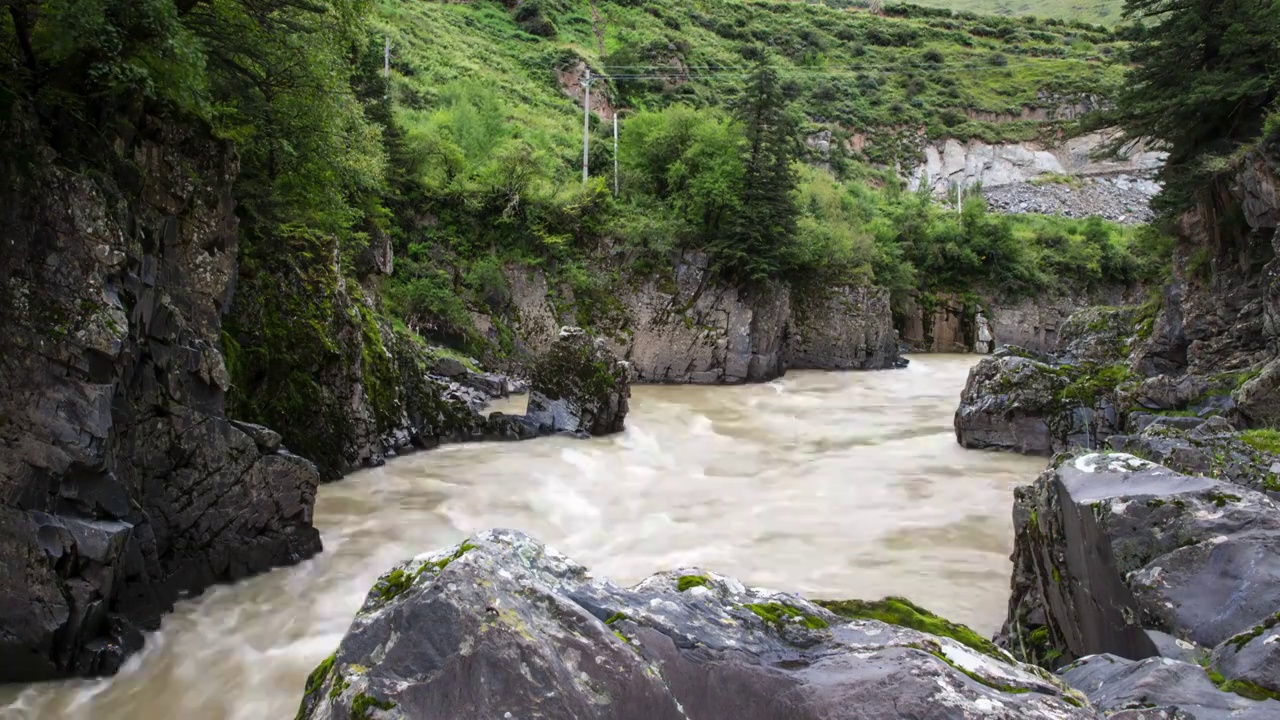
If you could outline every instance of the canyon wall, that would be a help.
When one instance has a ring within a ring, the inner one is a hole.
[[[320,550],[320,539],[310,522],[318,475],[315,465],[283,449],[280,436],[267,428],[227,420],[223,403],[230,381],[221,349],[221,317],[230,302],[236,272],[237,226],[230,189],[238,167],[232,150],[200,129],[164,127],[149,121],[132,140],[120,140],[116,179],[78,174],[53,164],[20,165],[22,158],[7,158],[0,200],[0,368],[0,577],[0,680],[14,681],[111,672],[141,643],[141,630],[153,629],[180,594],[299,560]]]
[[[877,369],[893,367],[898,362],[896,333],[893,329],[887,291],[877,288],[823,288],[803,297],[778,284],[764,284],[745,290],[714,283],[705,256],[688,252],[676,263],[670,277],[651,278],[624,291],[619,299],[623,312],[612,332],[606,332],[617,353],[631,363],[638,382],[663,383],[728,384],[765,381],[782,375],[786,369]],[[540,269],[511,266],[506,269],[516,316],[513,327],[525,351],[535,354],[542,352],[561,325],[573,324],[573,315],[555,300],[559,296]],[[495,325],[482,316],[476,326],[483,330]]]

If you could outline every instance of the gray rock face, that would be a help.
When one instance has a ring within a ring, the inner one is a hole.
[[[1014,574],[1009,616],[999,641],[1027,659],[1068,661],[1096,653],[1111,653],[1136,660],[1153,656],[1159,651],[1145,630],[1158,630],[1203,647],[1212,647],[1268,618],[1280,604],[1280,562],[1276,553],[1280,510],[1269,497],[1240,486],[1204,477],[1182,475],[1129,454],[1088,454],[1066,460],[1016,492]]]
[[[1280,716],[1280,700],[1255,701],[1217,688],[1200,666],[1167,658],[1150,658],[1137,662],[1109,654],[1100,654],[1083,659],[1063,669],[1062,678],[1073,687],[1087,694],[1091,703],[1110,717],[1122,717],[1118,712],[1127,710],[1133,713],[1122,716],[1133,719],[1182,718],[1192,720],[1269,720]]]
[[[321,549],[311,515],[318,475],[314,465],[283,450],[279,435],[261,426],[228,422],[223,399],[230,382],[221,350],[221,325],[236,276],[237,233],[230,188],[237,169],[231,150],[191,130],[150,130],[122,147],[137,168],[136,187],[126,188],[49,168],[0,195],[0,501],[0,615],[0,682],[113,672],[141,642],[140,630],[156,628],[179,594],[300,560]]]
[[[602,341],[577,328],[563,328],[559,339],[535,365],[530,392],[526,417],[547,432],[598,435],[620,432],[623,428],[630,395],[630,366],[617,359]]]
[[[793,297],[793,312],[786,343],[785,364],[786,368],[833,370],[892,368],[898,354],[898,342],[889,305],[889,292],[882,288],[855,288],[843,287],[826,289],[810,297]]]
[[[387,574],[375,585],[334,657],[322,664],[308,681],[300,717],[310,720],[345,718],[364,707],[378,720],[528,717],[634,720],[686,719],[767,720],[934,718],[1096,718],[1079,696],[1044,671],[980,653],[956,641],[870,620],[846,620],[800,597],[745,586],[732,579],[694,569],[658,574],[629,589],[620,588],[518,532],[495,530],[481,533],[460,546],[421,557]]]
[[[851,369],[874,369],[895,367],[899,363],[887,298],[879,289],[836,288],[823,291],[822,298],[802,298],[806,312],[795,307],[789,289],[768,283],[747,291],[714,283],[705,255],[689,252],[677,262],[669,279],[650,279],[620,296],[621,316],[609,340],[616,354],[631,363],[636,382],[655,383],[736,384],[767,381],[782,375],[788,366]],[[557,336],[560,325],[574,322],[572,314],[551,302],[552,290],[540,270],[508,268],[507,274],[517,321],[518,349],[535,356],[545,352]]]

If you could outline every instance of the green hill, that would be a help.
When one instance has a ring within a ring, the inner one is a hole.
[[[1030,16],[1087,22],[1111,26],[1121,21],[1124,4],[1124,0],[914,0],[915,4],[964,12],[1003,16]]]

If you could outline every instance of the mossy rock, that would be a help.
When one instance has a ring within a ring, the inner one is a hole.
[[[840,616],[851,619],[869,619],[909,628],[941,637],[948,637],[986,655],[1003,660],[1006,655],[993,643],[966,626],[951,622],[901,597],[887,597],[878,601],[846,600],[837,601],[823,600],[813,601],[818,605]]]
[[[591,435],[602,435],[622,430],[630,394],[630,369],[627,363],[618,360],[602,341],[593,338],[583,330],[576,328],[563,328],[559,338],[535,365],[532,374],[528,416],[549,431]]]

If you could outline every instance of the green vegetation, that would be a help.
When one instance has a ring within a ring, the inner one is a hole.
[[[686,575],[678,578],[677,585],[679,592],[683,592],[694,587],[705,587],[709,585],[709,579],[705,576]]]
[[[606,619],[605,624],[610,625],[616,622],[628,619],[628,617],[625,613],[619,612],[615,612]]]
[[[1244,648],[1244,646],[1268,630],[1280,624],[1280,613],[1276,613],[1261,623],[1250,630],[1232,637],[1226,641],[1229,644],[1238,652]]]
[[[353,699],[350,712],[351,720],[370,720],[375,709],[382,710],[390,710],[397,706],[395,702],[383,700],[379,700],[367,694],[360,693]]]
[[[857,600],[829,601],[821,600],[814,602],[840,616],[853,619],[871,619],[916,630],[938,636],[949,637],[983,654],[999,658],[1004,657],[995,645],[966,626],[953,623],[900,597],[888,597],[881,600],[872,602]]]
[[[1073,26],[1082,27],[1081,23],[1094,23],[1112,26],[1122,19],[1124,0],[1091,0],[1085,2],[1075,0],[914,0],[914,4],[936,8],[951,10],[960,13],[971,13],[983,15],[1003,15],[1038,18],[1049,24],[1055,21],[1072,21]]]
[[[1269,429],[1253,429],[1242,431],[1240,435],[1242,441],[1258,451],[1275,455],[1280,455],[1280,430]]]
[[[781,603],[768,603],[766,604],[749,604],[745,607],[769,624],[779,627],[786,625],[797,619],[806,627],[814,630],[827,628],[828,624],[822,618],[804,613],[797,609]]]

